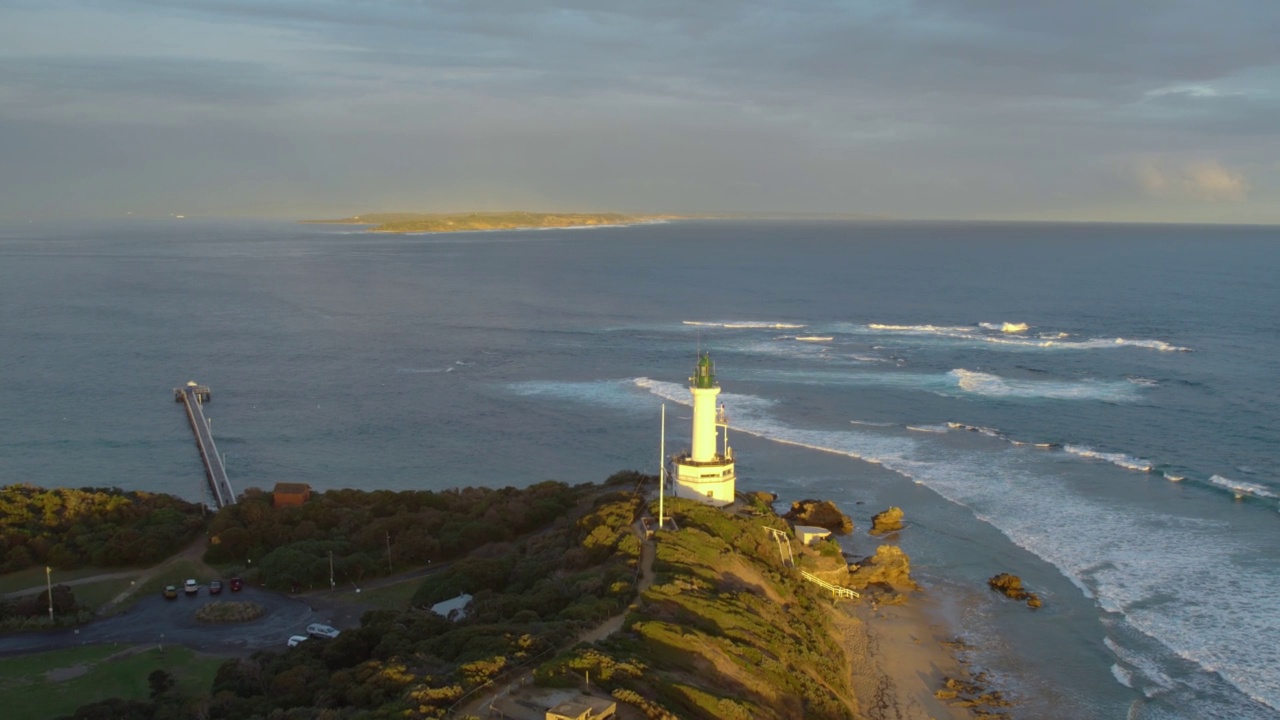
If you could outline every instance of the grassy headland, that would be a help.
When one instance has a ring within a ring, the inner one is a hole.
[[[438,214],[398,213],[377,213],[330,220],[303,220],[304,223],[370,225],[369,232],[398,233],[453,232],[542,228],[561,228],[632,224],[669,218],[674,216],[638,215],[614,213],[540,213],[512,211],[508,212],[489,212]]]

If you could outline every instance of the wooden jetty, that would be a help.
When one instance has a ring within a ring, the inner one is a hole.
[[[182,387],[174,389],[175,401],[183,403],[206,471],[206,475],[217,509],[235,503],[236,495],[228,480],[222,456],[218,452],[210,428],[209,420],[203,414],[202,403],[211,401],[211,392],[209,388],[193,381]]]

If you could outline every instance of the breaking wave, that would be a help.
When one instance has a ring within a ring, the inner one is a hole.
[[[1071,445],[1064,445],[1063,450],[1071,454],[1090,459],[1102,460],[1123,468],[1140,472],[1150,472],[1153,468],[1153,464],[1149,461],[1121,453],[1110,453],[1097,451],[1085,446]]]
[[[1127,382],[1077,381],[1071,382],[1033,381],[1006,379],[996,375],[963,369],[953,369],[947,374],[959,389],[965,392],[990,397],[1122,401],[1132,401],[1138,398],[1135,384]]]
[[[681,323],[688,326],[709,327],[732,329],[800,329],[807,326],[802,324],[762,321],[714,322],[706,321],[690,321],[686,320]]]
[[[894,325],[871,323],[862,328],[875,333],[886,334],[890,333],[914,336],[929,336],[984,343],[1006,348],[1047,348],[1073,350],[1084,350],[1126,347],[1144,348],[1164,352],[1190,352],[1190,348],[1177,346],[1161,340],[1149,339],[1132,339],[1120,337],[1064,341],[1069,336],[1065,333],[1044,333],[1037,339],[1010,336],[1026,331],[1026,323],[996,325],[992,323],[983,323],[976,327],[921,325]],[[991,330],[998,334],[974,332],[979,329]],[[1006,331],[1005,326],[1022,329]],[[854,332],[859,326],[852,326]]]
[[[993,323],[979,323],[979,326],[986,329],[1012,334],[1026,332],[1029,328],[1028,323],[1016,323],[1004,322],[999,324]]]
[[[1209,478],[1209,482],[1217,486],[1231,491],[1238,499],[1246,495],[1263,498],[1274,499],[1280,498],[1279,496],[1260,484],[1230,479],[1216,474]]]

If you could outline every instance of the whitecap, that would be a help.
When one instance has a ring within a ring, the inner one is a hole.
[[[1034,398],[1068,400],[1100,400],[1116,402],[1132,401],[1137,398],[1133,384],[1090,380],[1077,381],[1019,380],[1003,378],[993,374],[959,368],[946,373],[957,388],[965,392],[988,397],[1011,398]]]
[[[1009,322],[995,323],[985,323],[979,323],[979,326],[985,329],[1012,334],[1026,332],[1029,328],[1028,323],[1013,323]]]
[[[872,330],[918,334],[936,334],[947,335],[957,333],[971,334],[974,329],[970,327],[960,326],[910,325],[898,325],[874,323],[870,323],[866,327]]]
[[[1230,479],[1220,475],[1215,474],[1208,480],[1213,484],[1231,491],[1237,499],[1242,499],[1245,495],[1258,497],[1275,499],[1280,497],[1262,485],[1255,483]]]
[[[1071,445],[1066,445],[1062,448],[1068,453],[1081,457],[1106,461],[1123,468],[1141,472],[1149,472],[1153,469],[1153,465],[1150,461],[1121,453],[1110,453],[1097,451],[1085,446]]]
[[[803,324],[785,323],[781,322],[759,321],[720,322],[704,321],[692,321],[686,320],[681,323],[690,326],[723,328],[728,329],[800,329],[807,326]]]
[[[823,336],[812,335],[808,336],[795,336],[794,339],[801,342],[831,342],[835,338],[832,336]]]
[[[950,428],[949,425],[935,425],[919,426],[905,425],[906,429],[912,431],[939,434],[949,432]]]

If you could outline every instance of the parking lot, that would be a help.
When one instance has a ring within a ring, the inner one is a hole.
[[[82,645],[109,643],[174,643],[202,652],[234,655],[261,649],[284,650],[290,635],[306,634],[308,624],[322,623],[339,628],[350,627],[351,612],[331,613],[317,609],[300,599],[248,586],[236,593],[225,588],[221,594],[211,596],[203,585],[196,594],[188,595],[179,591],[177,598],[166,599],[159,593],[141,599],[123,613],[78,627],[46,632],[13,634],[0,637],[0,656],[9,656]],[[195,610],[203,604],[218,601],[251,601],[265,608],[263,616],[250,622],[212,625],[199,623],[194,617]]]

